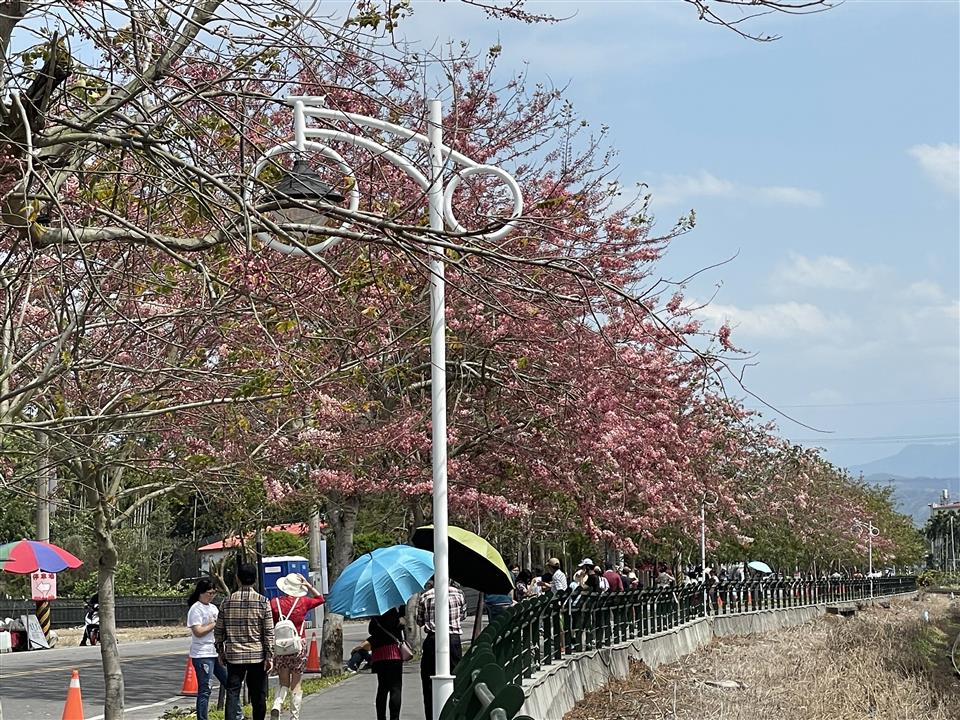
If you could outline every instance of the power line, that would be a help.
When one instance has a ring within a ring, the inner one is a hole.
[[[808,404],[776,405],[774,407],[791,408],[827,408],[850,407],[887,406],[933,405],[938,404],[960,404],[960,397],[956,398],[925,399],[921,400],[890,400],[836,403]]]
[[[879,444],[911,442],[921,444],[945,443],[960,440],[960,433],[954,432],[925,435],[864,436],[860,437],[826,437],[796,439],[791,442],[802,443],[822,444],[843,442],[856,443],[875,443]]]

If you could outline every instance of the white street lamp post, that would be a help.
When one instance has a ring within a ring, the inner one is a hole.
[[[496,241],[510,234],[523,210],[522,194],[515,179],[498,167],[481,164],[443,145],[441,101],[428,101],[428,131],[426,136],[380,119],[326,108],[322,97],[297,96],[284,100],[294,108],[294,139],[269,149],[255,166],[253,176],[257,178],[273,157],[283,154],[313,152],[332,160],[346,177],[356,177],[344,157],[324,142],[337,142],[365,149],[400,169],[427,194],[430,230],[441,233],[446,228],[456,232],[466,232],[453,213],[453,196],[462,179],[477,174],[494,175],[506,185],[512,196],[513,207],[509,218],[496,231],[476,236],[480,239]],[[437,720],[445,703],[452,693],[454,680],[450,668],[448,513],[447,498],[447,439],[444,252],[442,246],[430,245],[430,277],[433,519],[434,528],[436,673],[433,677],[433,718]],[[338,123],[391,134],[404,143],[415,143],[428,148],[430,169],[428,177],[393,146],[388,147],[373,139],[337,128]],[[303,255],[323,252],[339,243],[343,238],[333,236],[303,248],[289,245],[262,232],[257,238],[269,247],[290,255]],[[358,211],[360,192],[354,183],[347,195],[349,211]],[[311,200],[338,199],[338,193],[328,188],[330,195],[315,191]],[[308,125],[308,118],[326,120],[327,127],[315,127]],[[302,173],[300,186],[320,185]],[[285,220],[300,224],[311,224],[298,214]],[[324,225],[329,222],[318,208],[316,225]],[[287,197],[303,202],[306,195],[289,192]],[[254,190],[252,181],[246,188],[246,201],[250,201]],[[445,185],[444,175],[451,170],[456,171]],[[340,229],[348,228],[350,223],[342,223]]]
[[[435,674],[432,680],[432,703],[434,720],[438,720],[446,700],[452,695],[454,679],[451,673],[450,636],[447,476],[446,354],[445,337],[445,269],[442,249],[434,245],[431,249],[431,285],[430,289],[431,335],[432,467],[433,494],[435,621]],[[431,169],[431,184],[429,190],[429,222],[432,230],[443,231],[441,182],[443,173],[441,107],[439,100],[430,100],[429,105],[429,119],[428,132]]]
[[[703,586],[702,592],[703,598],[703,607],[704,617],[708,614],[707,568],[706,563],[706,542],[705,509],[707,505],[713,506],[717,505],[718,497],[713,491],[705,491],[701,498],[700,509],[700,543],[701,575],[700,579]],[[709,500],[707,499],[709,494],[713,497]]]
[[[872,549],[872,544],[873,538],[879,535],[880,529],[872,524],[872,520],[865,523],[862,521],[854,520],[854,526],[858,533],[866,532],[868,541],[868,574],[870,593],[870,597],[873,598],[873,572]]]
[[[706,556],[705,533],[705,501],[701,498],[700,511],[700,548],[701,570],[701,575],[700,579],[703,586],[702,591],[703,611],[705,617],[709,614],[707,605],[708,597],[706,583],[707,574],[706,571]]]

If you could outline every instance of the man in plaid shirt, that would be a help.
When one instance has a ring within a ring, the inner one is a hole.
[[[253,720],[265,720],[269,672],[272,668],[274,635],[272,613],[266,598],[252,588],[257,580],[257,568],[251,564],[241,564],[236,575],[242,588],[234,593],[221,605],[214,630],[215,646],[221,661],[227,668],[227,693],[225,717],[232,718],[240,714],[240,692],[245,678],[248,687],[253,713]]]
[[[422,654],[420,670],[426,720],[433,720],[432,703],[432,676],[436,673],[435,656],[435,632],[436,628],[435,593],[431,580],[426,590],[421,594],[416,614],[416,623],[425,630],[425,638],[422,644]],[[461,642],[462,622],[467,613],[466,601],[462,592],[458,587],[451,585],[448,593],[451,673],[454,669],[462,656]]]

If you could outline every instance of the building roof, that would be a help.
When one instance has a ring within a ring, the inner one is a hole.
[[[289,523],[269,526],[264,529],[268,532],[287,532],[301,537],[305,537],[309,535],[309,525],[306,523]],[[210,543],[199,547],[198,552],[211,552],[234,548],[240,545],[240,536],[234,536],[221,541]],[[245,536],[245,540],[249,540],[253,537],[254,533],[249,533]],[[326,527],[322,523],[320,527]]]
[[[934,503],[930,505],[932,513],[933,512],[951,510],[960,510],[960,500],[956,501],[952,501],[944,503]]]

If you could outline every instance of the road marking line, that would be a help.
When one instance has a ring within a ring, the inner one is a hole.
[[[31,670],[27,670],[16,672],[3,672],[3,678],[19,677],[36,674],[65,671],[103,666],[99,658],[95,661],[88,661],[75,663],[47,668],[38,668]],[[150,660],[161,657],[176,655],[187,655],[182,651],[173,651],[154,655],[125,658],[121,657],[121,666],[125,663],[139,662],[145,660]]]
[[[160,706],[168,704],[181,699],[181,696],[174,696],[167,699],[149,704],[142,705],[128,708],[124,708],[124,714]],[[101,714],[87,719],[88,720],[104,720],[105,715]]]

